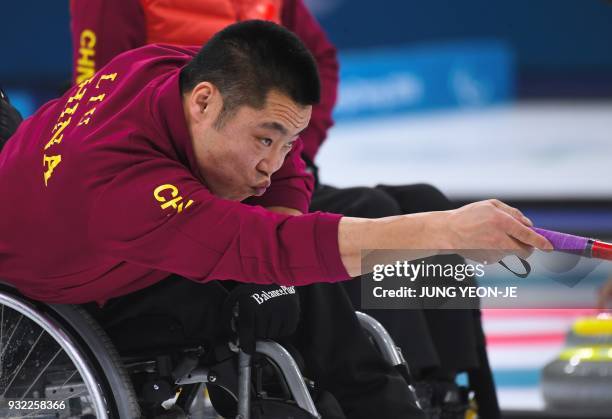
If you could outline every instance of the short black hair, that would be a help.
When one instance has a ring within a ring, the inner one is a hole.
[[[212,83],[218,88],[223,98],[224,105],[216,126],[222,126],[225,119],[230,116],[241,106],[246,105],[258,109],[262,109],[269,91],[276,90],[286,95],[299,105],[314,105],[320,101],[320,81],[316,63],[311,53],[296,35],[279,25],[268,21],[256,20],[249,20],[230,25],[214,35],[200,50],[194,58],[180,72],[180,86],[183,93],[189,92],[199,83],[205,81]]]

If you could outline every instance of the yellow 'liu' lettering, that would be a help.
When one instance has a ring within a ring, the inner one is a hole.
[[[92,108],[83,115],[79,121],[77,125],[78,126],[86,125],[88,124],[90,120],[90,116],[95,112],[96,108]]]
[[[101,102],[104,98],[106,94],[105,93],[97,96],[93,96],[89,98],[88,102]]]
[[[99,88],[102,81],[109,80],[113,82],[114,82],[117,75],[116,71],[115,73],[106,74],[101,76],[98,81],[96,85],[96,88]]]
[[[45,172],[44,171],[44,176],[45,186],[47,186],[48,182],[52,175],[55,168],[61,161],[61,155],[49,156],[44,155],[43,166],[47,168]]]

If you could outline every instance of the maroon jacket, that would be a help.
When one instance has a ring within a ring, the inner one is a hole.
[[[71,0],[74,79],[82,81],[119,53],[145,45],[147,41],[147,20],[143,11],[142,0]],[[338,81],[338,65],[335,48],[329,41],[321,27],[305,6],[301,0],[284,0],[281,13],[281,23],[287,28],[297,34],[313,54],[317,62],[322,84],[320,104],[314,107],[310,124],[301,136],[304,146],[303,155],[313,162],[320,146],[326,138],[327,130],[333,125],[332,111],[336,101]],[[183,10],[182,12],[195,14],[203,8],[201,4],[192,11]],[[193,38],[188,41],[182,44],[193,45]],[[204,44],[208,39],[200,39],[199,43]],[[194,0],[195,3],[207,0]]]
[[[195,55],[195,49],[160,45],[149,45],[120,55],[103,68],[90,80],[72,88],[61,98],[47,103],[33,116],[24,122],[0,154],[0,194],[3,204],[3,214],[0,218],[0,277],[31,297],[51,302],[74,303],[101,301],[144,288],[174,273],[202,282],[214,279],[232,279],[236,281],[296,285],[349,279],[341,261],[337,241],[339,215],[316,213],[295,217],[269,212],[263,208],[217,198],[197,179],[192,146],[184,116],[178,82],[179,69]],[[298,147],[288,155],[284,165],[272,178],[272,185],[263,196],[252,199],[254,204],[287,206],[306,211],[313,179],[306,175]]]

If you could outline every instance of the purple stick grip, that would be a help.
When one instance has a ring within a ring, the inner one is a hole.
[[[556,250],[568,253],[583,255],[587,247],[589,239],[582,237],[539,228],[533,227],[534,231],[548,239]]]

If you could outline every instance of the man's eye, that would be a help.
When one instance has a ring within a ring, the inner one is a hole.
[[[285,144],[283,147],[288,150],[291,150],[295,143],[296,142],[292,142]]]
[[[265,146],[271,146],[273,142],[271,139],[267,138],[259,138],[259,141]]]

